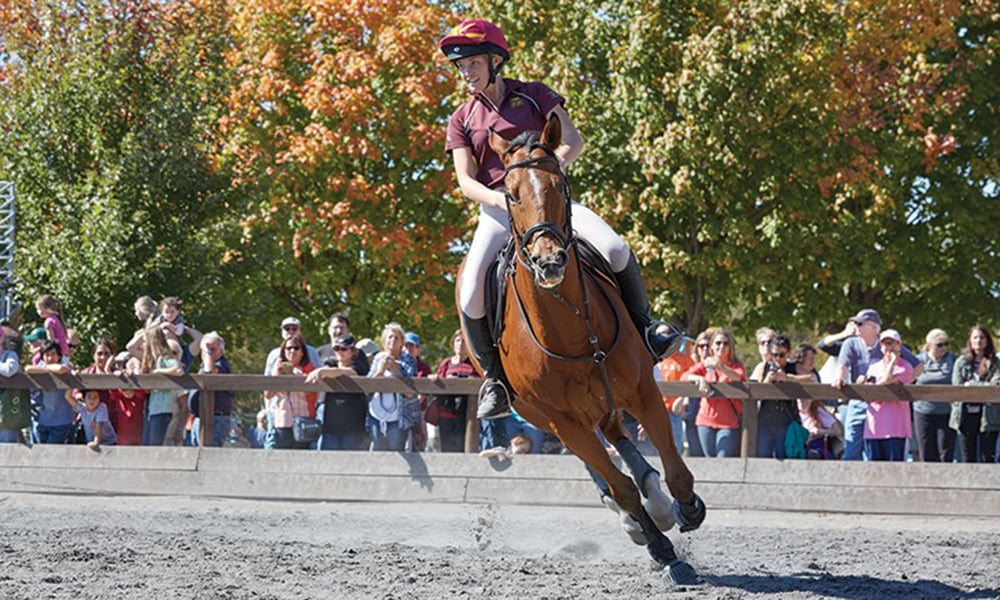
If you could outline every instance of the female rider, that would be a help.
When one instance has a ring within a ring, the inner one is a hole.
[[[505,243],[509,233],[504,190],[504,165],[488,143],[490,128],[509,141],[524,131],[542,130],[548,118],[554,114],[560,119],[563,142],[554,152],[564,172],[584,147],[582,138],[563,107],[564,99],[541,82],[525,82],[497,76],[510,57],[506,38],[498,27],[482,19],[471,19],[463,22],[440,41],[440,50],[453,62],[473,97],[451,115],[447,130],[446,150],[451,153],[459,184],[464,195],[481,205],[479,223],[467,256],[464,275],[459,285],[460,316],[467,334],[470,348],[484,372],[485,380],[479,394],[478,418],[498,418],[510,412],[510,396],[503,379],[502,366],[487,322],[484,291],[486,269]],[[574,202],[572,209],[574,231],[598,250],[611,266],[632,319],[653,355],[658,357],[675,352],[683,338],[675,331],[666,337],[655,333],[656,323],[650,319],[647,293],[638,265],[628,246],[597,214]]]

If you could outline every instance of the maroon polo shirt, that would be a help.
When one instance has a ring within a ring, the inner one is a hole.
[[[565,104],[564,98],[541,82],[525,82],[504,78],[506,94],[497,109],[488,101],[477,95],[462,106],[451,115],[447,128],[446,151],[450,152],[457,148],[470,148],[477,162],[476,179],[491,189],[497,189],[503,186],[504,168],[500,159],[490,147],[488,140],[490,127],[505,139],[512,140],[523,131],[534,130],[541,131],[545,126],[547,117],[555,107]]]

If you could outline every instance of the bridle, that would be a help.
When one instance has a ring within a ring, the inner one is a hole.
[[[572,228],[572,215],[571,210],[572,202],[568,180],[565,174],[561,173],[560,163],[556,157],[554,151],[541,143],[535,142],[526,147],[530,155],[533,150],[539,149],[545,152],[544,156],[532,157],[511,163],[505,167],[505,175],[516,169],[529,168],[539,168],[543,165],[553,164],[560,173],[560,192],[565,201],[565,222],[561,227],[550,221],[545,221],[533,224],[523,233],[519,232],[511,211],[513,199],[506,187],[504,192],[511,232],[518,243],[518,249],[517,256],[522,265],[534,272],[539,268],[531,259],[528,251],[528,247],[534,236],[540,233],[548,233],[558,241],[561,250],[568,253],[569,249],[576,243],[576,236]],[[507,154],[523,146],[507,149]]]

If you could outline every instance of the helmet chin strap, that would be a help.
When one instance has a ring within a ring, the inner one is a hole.
[[[486,55],[487,57],[489,76],[489,85],[495,84],[498,71],[492,61],[493,54],[491,52],[487,51]]]

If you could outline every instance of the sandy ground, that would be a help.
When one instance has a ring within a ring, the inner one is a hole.
[[[681,554],[707,580],[704,585],[670,590],[651,568],[644,549],[631,543],[608,510],[482,505],[355,503],[297,503],[180,497],[109,497],[0,494],[0,599],[138,598],[273,599],[351,598],[400,599],[420,598],[667,599],[950,599],[1000,598],[1000,519],[870,517],[762,512],[710,511],[704,527],[690,534],[670,534]]]

